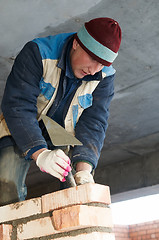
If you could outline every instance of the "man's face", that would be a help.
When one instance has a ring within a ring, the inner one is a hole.
[[[101,70],[105,66],[95,60],[85,51],[83,49],[78,43],[76,39],[74,39],[73,44],[70,55],[70,59],[73,72],[75,76],[75,77],[80,79],[87,75],[93,75]]]

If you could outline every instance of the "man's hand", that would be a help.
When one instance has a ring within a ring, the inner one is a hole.
[[[94,180],[92,175],[88,170],[85,170],[77,172],[74,176],[75,181],[77,185],[81,185],[87,183],[94,183]]]
[[[34,156],[36,156],[36,152],[34,155],[33,159],[36,160],[36,163],[38,167],[39,167],[41,171],[46,172],[57,178],[61,181],[63,182],[66,181],[65,178],[71,170],[70,164],[70,160],[68,156],[61,150],[59,149],[55,150],[51,150],[45,149],[39,153],[37,157]]]
[[[77,162],[76,169],[76,174],[74,176],[75,181],[77,185],[81,185],[87,183],[94,183],[94,180],[92,174],[90,173],[92,170],[92,166],[89,164],[85,162],[79,162],[78,164]]]

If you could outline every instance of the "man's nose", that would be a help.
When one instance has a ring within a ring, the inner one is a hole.
[[[100,63],[96,62],[92,63],[89,69],[90,74],[93,75],[98,72],[102,69],[102,65]]]

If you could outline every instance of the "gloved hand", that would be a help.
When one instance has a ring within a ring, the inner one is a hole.
[[[94,180],[92,174],[87,170],[82,170],[84,171],[80,171],[76,172],[76,174],[74,176],[75,181],[77,185],[81,185],[87,183],[94,183]]]
[[[66,181],[65,178],[71,170],[70,164],[71,162],[68,156],[60,149],[54,150],[50,150],[46,149],[38,155],[36,162],[37,166],[39,167],[41,171],[46,172],[57,178],[61,181],[63,182]]]

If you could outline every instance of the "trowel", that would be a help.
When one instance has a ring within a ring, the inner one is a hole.
[[[51,141],[54,146],[58,146],[61,149],[68,155],[68,154],[70,147],[70,146],[79,145],[83,145],[77,138],[73,136],[69,133],[61,126],[49,117],[45,115],[42,115],[42,119],[43,121],[50,138]],[[64,188],[72,187],[76,186],[76,185],[72,172],[69,172],[67,177],[65,177],[66,181],[66,182],[63,183]]]

